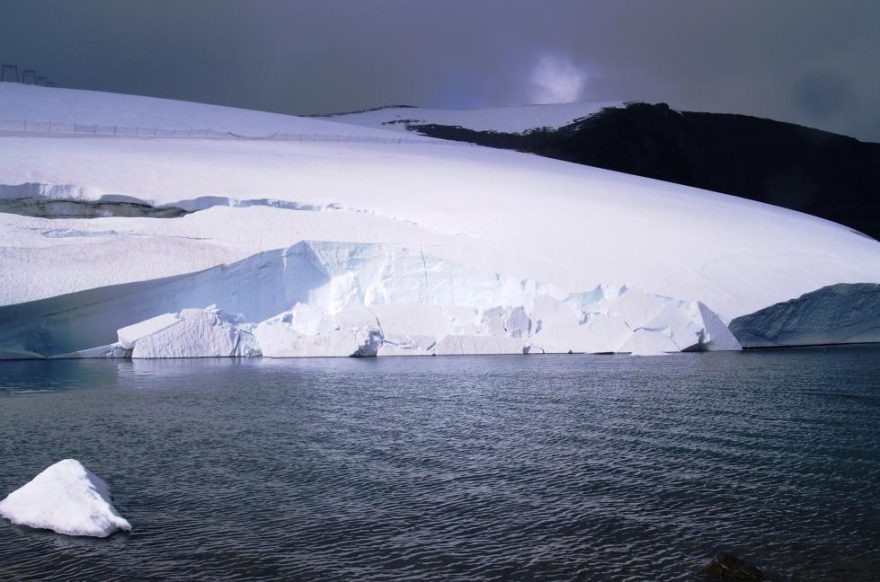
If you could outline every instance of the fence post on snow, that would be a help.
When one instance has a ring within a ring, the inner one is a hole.
[[[10,77],[8,81],[12,82],[12,72],[15,76],[14,82],[18,83],[20,81],[18,65],[8,64],[3,64],[0,70],[0,82],[7,82],[7,72],[9,73]]]

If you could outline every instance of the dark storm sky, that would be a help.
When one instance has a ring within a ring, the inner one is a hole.
[[[291,113],[335,112],[398,103],[451,108],[577,100],[663,100],[678,108],[753,114],[810,125],[880,142],[880,0],[608,0],[602,1],[532,0],[347,0],[300,1],[256,0],[3,0],[0,5],[0,61],[38,69],[62,86],[167,97]]]

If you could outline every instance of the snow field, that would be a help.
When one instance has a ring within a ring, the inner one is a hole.
[[[512,152],[478,148],[435,148],[377,143],[331,143],[29,136],[0,136],[0,199],[71,202],[74,217],[56,219],[0,214],[0,329],[0,353],[11,354],[120,353],[121,346],[84,352],[116,342],[116,330],[165,314],[174,314],[176,325],[152,333],[138,354],[195,354],[233,351],[234,333],[250,333],[262,354],[298,353],[294,343],[320,342],[301,353],[371,352],[380,354],[545,351],[610,351],[655,352],[736,345],[720,331],[728,321],[829,285],[880,282],[880,244],[839,225],[802,214],[733,197]],[[89,123],[186,128],[195,124],[228,131],[359,132],[374,136],[395,135],[387,130],[344,125],[339,119],[300,118],[139,97],[10,85],[0,87],[0,104],[17,115]],[[97,202],[177,208],[189,214],[175,218],[120,217],[76,218],[77,208]],[[494,309],[521,311],[533,327],[516,338],[483,316]],[[299,326],[305,316],[292,316],[301,304],[325,313],[331,329],[315,333]],[[658,313],[647,319],[623,306],[638,294],[662,299]],[[380,329],[341,323],[336,319],[354,307],[370,309]],[[541,106],[542,119],[575,114],[574,106]],[[609,297],[573,300],[599,290],[623,289],[618,306]],[[320,256],[314,265],[290,255],[290,249],[308,249]],[[395,317],[380,310],[406,310],[409,326],[394,326]],[[469,112],[487,124],[503,129],[492,112]],[[214,319],[181,312],[216,305]],[[220,335],[197,348],[192,335],[209,331]],[[460,315],[439,325],[438,307]],[[607,313],[589,315],[597,301],[607,301]],[[299,265],[299,282],[292,283],[288,263]],[[191,347],[164,348],[172,336]],[[243,316],[226,322],[224,312]],[[37,327],[50,331],[38,340]]]

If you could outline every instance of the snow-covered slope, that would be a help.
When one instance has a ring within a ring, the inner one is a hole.
[[[107,302],[128,289],[115,286],[191,274],[223,264],[246,261],[267,251],[282,253],[302,241],[343,244],[336,252],[370,245],[392,257],[426,256],[420,275],[407,262],[379,261],[391,276],[446,276],[459,291],[451,308],[476,310],[477,325],[490,309],[532,309],[539,292],[516,303],[501,296],[495,304],[474,302],[470,280],[451,276],[463,272],[559,289],[554,298],[624,287],[680,305],[701,303],[725,321],[834,283],[880,282],[880,244],[841,226],[809,216],[732,197],[528,155],[476,147],[372,141],[288,141],[60,136],[0,135],[0,193],[8,197],[51,198],[77,204],[127,202],[142,208],[165,205],[190,213],[174,218],[124,217],[51,219],[0,213],[0,268],[11,275],[0,279],[3,326],[26,331],[29,317],[48,313],[42,303],[21,304],[94,289]],[[0,84],[0,106],[7,116],[21,118],[37,110],[43,117],[72,119],[76,112],[90,112],[88,122],[185,129],[214,122],[242,133],[283,132],[382,137],[397,134],[314,118],[306,119],[136,97]],[[198,294],[187,303],[147,300],[140,309],[115,301],[140,319],[216,303],[226,311],[225,298]],[[357,260],[328,280],[332,288],[353,290],[356,304],[382,303],[350,281],[366,278]],[[78,325],[38,323],[50,335],[67,334],[114,339],[116,327],[139,321],[109,317],[107,327],[87,332]],[[684,307],[696,337],[711,335],[707,318]],[[439,296],[422,297],[409,319],[430,318]],[[246,318],[251,325],[296,308],[290,301]],[[596,305],[569,305],[576,325],[587,326]],[[672,338],[677,319],[651,323],[651,330]],[[354,303],[321,303],[313,306],[335,317]],[[257,284],[236,290],[241,303],[262,296]],[[26,344],[0,340],[0,351],[24,352]],[[601,346],[616,352],[625,342],[607,336]],[[546,343],[562,351],[583,328],[566,340]],[[666,343],[669,349],[689,347],[696,342]],[[98,302],[91,309],[113,311]],[[443,333],[455,335],[452,323]]]
[[[541,104],[520,106],[457,110],[450,110],[413,107],[387,107],[358,112],[327,115],[326,119],[369,127],[392,129],[398,131],[408,131],[408,127],[431,124],[449,126],[458,126],[477,131],[493,131],[505,133],[520,133],[537,128],[558,128],[594,114],[606,107],[619,107],[623,102],[598,102],[590,103]]]
[[[263,137],[279,133],[362,136],[388,135],[363,126],[355,128],[328,120],[298,117],[236,108],[146,97],[8,83],[0,84],[0,129],[16,128],[17,124],[4,122],[28,121],[38,126],[40,122],[89,125],[188,130],[207,129],[246,136]]]

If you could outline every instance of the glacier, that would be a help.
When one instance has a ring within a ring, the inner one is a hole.
[[[727,323],[834,284],[880,284],[880,243],[834,223],[787,210],[724,195],[513,152],[477,147],[440,147],[435,139],[418,145],[388,140],[391,130],[347,123],[345,118],[303,118],[133,96],[7,84],[0,86],[0,105],[11,119],[235,132],[235,139],[30,134],[0,130],[0,219],[0,357],[288,357],[318,355],[402,356],[483,353],[664,353],[689,350],[741,349]],[[524,110],[523,124],[589,114],[591,106]],[[492,125],[510,119],[469,111],[471,122]],[[301,140],[262,139],[279,133],[304,136]],[[315,141],[309,135],[350,139]]]
[[[416,249],[396,245],[305,241],[287,248],[261,253],[241,261],[188,275],[89,290],[19,305],[0,307],[0,351],[48,357],[124,357],[141,358],[262,356],[267,357],[561,353],[658,353],[694,350],[737,350],[740,346],[717,315],[703,304],[654,295],[634,288],[601,286],[586,292],[572,293],[534,281],[478,271]]]
[[[15,524],[40,529],[47,529],[62,534],[73,536],[106,537],[117,531],[131,531],[131,525],[112,504],[110,491],[105,482],[74,459],[65,459],[50,466],[20,488],[12,492],[0,502],[0,515]]]
[[[746,348],[758,348],[880,342],[880,284],[840,284],[824,287],[791,300],[770,306],[751,314],[735,318],[730,324],[730,329]]]

